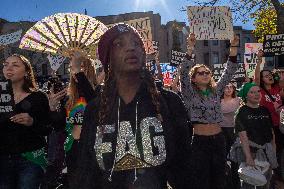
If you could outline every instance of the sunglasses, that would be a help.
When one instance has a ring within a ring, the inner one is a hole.
[[[266,74],[268,75],[263,75],[263,77],[268,78],[274,76],[271,74]]]
[[[233,88],[235,87],[231,85],[227,85],[226,88]]]
[[[200,71],[202,72],[197,72],[198,75],[202,75],[202,76],[206,75],[210,75],[211,74],[210,71]]]

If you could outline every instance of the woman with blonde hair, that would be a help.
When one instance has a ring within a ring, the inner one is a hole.
[[[230,53],[227,65],[227,67],[217,84],[215,82],[211,71],[205,64],[198,64],[193,67],[193,62],[191,56],[196,42],[195,35],[191,34],[188,39],[188,48],[186,57],[181,65],[181,85],[182,95],[191,121],[194,129],[194,134],[192,142],[191,175],[191,188],[197,189],[212,188],[216,188],[220,189],[224,188],[225,168],[226,157],[225,148],[225,141],[220,124],[222,122],[221,101],[221,97],[226,86],[230,81],[237,68],[236,60],[238,41],[237,35],[231,43]]]
[[[97,79],[94,66],[91,60],[84,58],[80,53],[76,52],[72,55],[70,63],[70,82],[67,91],[67,100],[65,105],[61,106],[61,110],[58,110],[59,105],[66,93],[63,90],[55,94],[51,91],[50,98],[50,105],[51,111],[55,113],[54,118],[54,123],[62,123],[62,122],[66,125],[65,128],[67,135],[66,139],[64,143],[64,148],[66,155],[66,160],[68,176],[68,184],[72,178],[73,173],[76,166],[78,147],[81,132],[81,128],[83,120],[83,114],[87,103],[98,95],[100,91],[100,87],[97,87]]]
[[[15,105],[15,115],[9,119],[0,124],[0,189],[21,188],[35,189],[39,188],[43,173],[46,165],[45,152],[44,148],[46,145],[45,137],[51,132],[51,128],[48,127],[49,123],[49,117],[45,115],[49,111],[48,100],[45,94],[39,91],[36,84],[32,67],[28,59],[21,55],[17,54],[13,54],[6,59],[3,64],[3,73],[5,78],[11,81],[13,90]]]

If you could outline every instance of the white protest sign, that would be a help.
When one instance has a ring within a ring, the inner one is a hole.
[[[57,71],[58,69],[64,61],[66,58],[66,57],[60,55],[56,55],[48,54],[48,55],[47,57],[50,63],[51,67],[52,70]]]
[[[191,6],[187,7],[188,18],[190,23],[190,33],[194,33],[196,37],[197,40],[232,40],[234,37],[232,19],[232,15],[229,7],[223,6],[204,7],[198,6]]]
[[[131,20],[123,21],[123,23],[130,25],[136,29],[139,33],[141,36],[143,40],[146,51],[147,54],[151,54],[153,53],[152,36],[151,24],[149,16],[144,18],[135,19]],[[111,24],[107,25],[107,27],[111,27],[117,23],[113,23],[115,24]]]
[[[253,78],[254,76],[257,60],[257,54],[259,50],[263,49],[263,44],[261,43],[245,43],[245,48],[244,61],[246,73],[247,74],[249,78]],[[264,64],[261,64],[261,68],[259,69],[262,69]],[[263,63],[265,60],[265,58],[263,58]]]
[[[2,35],[0,37],[0,46],[2,46],[14,43],[20,40],[21,38],[22,30],[18,30],[18,31],[8,34]]]

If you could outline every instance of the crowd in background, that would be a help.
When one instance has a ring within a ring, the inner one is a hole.
[[[239,188],[255,188],[253,186],[240,180],[238,170],[241,163],[254,167],[256,166],[255,159],[268,162],[270,166],[265,175],[267,182],[262,188],[280,187],[284,178],[284,137],[281,113],[283,106],[284,90],[284,72],[278,71],[260,70],[263,54],[260,50],[254,78],[244,82],[243,86],[239,89],[230,81],[238,66],[236,62],[238,40],[237,36],[232,40],[226,69],[220,80],[215,82],[211,70],[201,62],[194,62],[193,57],[196,40],[193,33],[188,38],[187,55],[178,69],[177,74],[170,87],[163,87],[161,69],[159,65],[159,53],[156,54],[157,74],[153,76],[145,67],[146,55],[142,40],[136,30],[125,24],[118,24],[109,29],[100,39],[98,49],[103,68],[99,71],[94,68],[91,61],[78,52],[73,53],[70,60],[70,78],[67,84],[57,76],[53,76],[38,88],[30,62],[23,55],[14,54],[5,59],[3,66],[4,77],[12,81],[16,114],[0,125],[0,189],[21,188],[25,189],[42,188],[70,188],[163,189],[170,186],[174,188],[212,189]],[[76,120],[84,115],[84,121]]]

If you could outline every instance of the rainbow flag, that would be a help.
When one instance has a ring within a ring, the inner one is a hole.
[[[70,150],[72,146],[74,139],[72,135],[72,131],[75,125],[77,125],[82,126],[84,113],[87,103],[85,99],[86,98],[80,97],[75,104],[72,109],[68,110],[67,109],[66,125],[67,137],[64,144],[64,148],[66,152]]]

